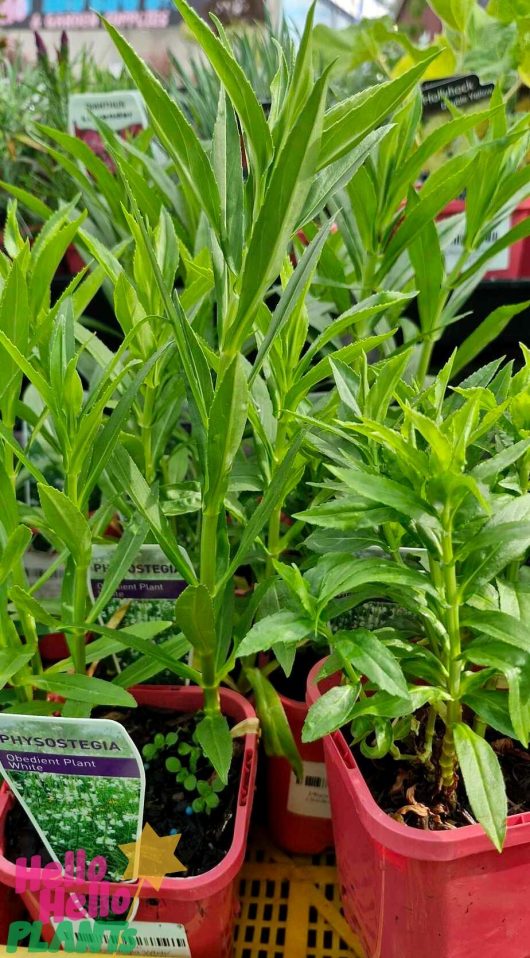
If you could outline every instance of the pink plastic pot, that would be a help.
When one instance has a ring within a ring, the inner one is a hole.
[[[74,276],[83,270],[86,264],[74,246],[70,245],[66,251],[65,256],[65,262],[69,273]]]
[[[66,638],[65,633],[49,633],[39,637],[39,651],[42,658],[45,662],[51,663],[61,661],[69,657],[70,652]],[[86,635],[86,644],[90,643],[94,638],[93,634]]]
[[[423,832],[394,821],[381,810],[373,798],[342,733],[338,732],[324,739],[324,744],[342,899],[347,920],[360,937],[369,958],[530,958],[530,910],[528,906],[528,877],[530,873],[530,813],[509,817],[505,849],[501,855],[495,850],[478,824],[447,832]],[[318,663],[308,677],[308,704],[312,704],[322,694],[315,679],[323,663]]]
[[[12,888],[5,885],[0,885],[0,944],[6,944],[10,923],[16,921],[23,920],[26,914],[24,905],[21,899]],[[4,842],[5,817],[3,810],[6,800],[6,796],[0,794],[0,845]]]
[[[49,633],[39,637],[39,649],[42,659],[48,662],[57,662],[69,657],[70,654],[64,633]]]
[[[232,845],[223,861],[209,871],[197,877],[182,877],[165,879],[158,894],[147,884],[141,889],[139,906],[133,922],[165,922],[184,926],[192,958],[230,958],[232,951],[233,920],[237,909],[235,882],[244,860],[254,792],[257,758],[257,735],[247,734],[244,741],[243,763]],[[196,687],[140,686],[132,690],[139,705],[172,710],[182,713],[196,712],[202,705],[202,691]],[[15,887],[16,876],[14,863],[5,858],[3,837],[7,813],[14,799],[5,788],[0,797],[0,880],[5,886]],[[230,690],[221,690],[223,712],[237,723],[255,716],[252,706],[239,694]],[[39,893],[23,893],[22,898],[33,920],[39,920]],[[89,886],[85,883],[65,878],[60,880],[67,891],[86,893]],[[43,934],[50,941],[54,934],[51,926],[45,926]],[[38,869],[30,870],[29,875],[33,874],[38,884],[40,873]],[[110,887],[117,890],[122,886],[115,884]],[[131,889],[130,883],[123,888]]]
[[[487,272],[484,278],[488,280],[511,279],[530,279],[530,238],[526,238],[516,243],[502,254],[506,261],[502,268],[494,268]],[[519,204],[511,217],[510,228],[512,228],[530,216],[530,198]],[[461,200],[454,200],[448,204],[439,217],[443,219],[465,211],[465,202]]]
[[[268,817],[269,832],[274,842],[287,851],[298,854],[319,854],[334,843],[326,779],[324,751],[322,742],[302,744],[301,733],[308,709],[306,704],[286,697],[280,696],[290,726],[304,765],[304,779],[298,784],[289,764],[285,759],[274,757],[268,759],[267,773]]]

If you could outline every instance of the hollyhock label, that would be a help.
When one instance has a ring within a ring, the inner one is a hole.
[[[424,113],[441,112],[447,111],[447,100],[460,109],[468,109],[490,99],[494,91],[494,83],[482,84],[479,78],[475,73],[432,81],[427,81],[421,84]]]
[[[145,774],[142,761],[134,743],[120,723],[104,719],[77,719],[43,716],[21,716],[2,713],[0,717],[0,771],[32,821],[53,860],[60,863],[70,850],[84,848],[87,859],[94,859],[102,855],[106,857],[109,881],[118,880],[122,876],[124,860],[118,846],[140,840],[145,792]]]

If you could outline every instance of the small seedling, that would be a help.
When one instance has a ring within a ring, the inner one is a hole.
[[[178,741],[178,734],[174,732],[171,732],[164,736],[161,732],[156,734],[152,742],[143,746],[142,750],[142,754],[145,759],[150,762],[157,758],[164,749],[169,748],[176,744]]]
[[[192,737],[192,742],[179,741],[179,732],[171,732],[166,735],[157,732],[152,742],[145,745],[141,752],[148,763],[158,758],[167,750],[172,749],[172,754],[165,759],[166,770],[175,775],[176,782],[190,795],[190,813],[209,813],[220,804],[219,794],[224,790],[225,786],[203,755],[202,748],[197,744],[195,732]]]

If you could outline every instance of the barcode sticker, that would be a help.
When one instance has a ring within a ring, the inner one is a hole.
[[[330,819],[331,815],[325,763],[305,761],[303,765],[303,779],[298,783],[295,776],[291,771],[291,777],[287,807],[288,811],[295,814],[325,819]]]
[[[131,953],[136,955],[177,956],[179,958],[191,958],[191,953],[186,932],[183,925],[171,923],[142,922],[135,921],[132,926],[136,936],[136,945]]]
[[[108,923],[101,920],[97,922],[89,919],[70,922],[77,944],[90,951],[96,947],[98,951],[116,953],[117,950],[130,955],[171,956],[175,958],[192,958],[186,931],[183,925],[174,923],[150,922],[137,921]],[[123,936],[123,946],[119,947]],[[52,923],[57,927],[57,922]]]
[[[498,224],[489,234],[476,252],[472,254],[466,264],[466,268],[474,262],[501,238],[507,234],[511,227],[511,220],[508,216]],[[446,250],[446,268],[449,272],[455,267],[464,249],[463,244],[465,232],[464,224],[462,232],[455,236]],[[488,264],[488,271],[501,271],[509,269],[510,257],[510,249],[506,248],[495,255]]]

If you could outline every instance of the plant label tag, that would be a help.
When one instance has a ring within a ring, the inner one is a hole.
[[[490,99],[494,91],[494,83],[481,84],[479,77],[475,74],[462,75],[434,81],[428,81],[421,84],[424,115],[447,111],[447,100],[460,109],[468,109],[478,104],[482,101]]]
[[[135,921],[130,928],[135,933],[136,943],[131,954],[138,955],[166,956],[177,956],[177,958],[192,958],[185,927],[180,924],[171,923]]]
[[[150,602],[155,603],[156,618],[162,618],[162,604],[167,605],[166,612],[173,614],[173,604],[187,585],[176,569],[166,557],[158,545],[147,544],[141,547],[113,596],[114,608],[109,604],[107,610],[111,614],[125,602],[132,604],[139,602]],[[90,571],[90,582],[93,598],[97,599],[101,592],[106,574],[116,549],[116,544],[94,546]],[[140,621],[131,617],[133,610],[129,608],[130,617],[127,621]]]
[[[166,557],[158,545],[147,544],[141,547],[117,589],[109,598],[100,616],[101,625],[110,624],[126,628],[138,623],[153,621],[172,621],[174,617],[174,602],[187,585],[176,569]],[[105,579],[117,547],[111,544],[94,546],[89,573],[89,588],[94,601],[99,598],[104,588]],[[130,650],[117,653],[120,668],[133,663],[139,658],[139,653]],[[179,630],[163,632],[162,638],[164,642],[176,636]]]
[[[82,719],[47,716],[29,716],[0,713],[0,771],[38,831],[52,859],[62,864],[80,851],[85,862],[101,857],[106,861],[106,881],[119,881],[127,868],[127,861],[118,846],[139,841],[142,829],[145,789],[145,773],[139,751],[121,723],[105,719]]]
[[[143,98],[137,90],[124,90],[95,93],[77,93],[69,95],[68,108],[68,120],[71,134],[85,141],[93,150],[92,135],[96,135],[101,142],[95,119],[102,121],[121,137],[136,135],[148,126],[147,112]]]
[[[508,233],[511,227],[511,217],[508,215],[493,228],[478,249],[472,253],[466,263],[466,269],[470,266],[494,244]],[[463,244],[465,232],[465,222],[463,222],[462,227],[450,242],[445,251],[446,270],[450,272],[458,263],[464,248]],[[510,259],[510,248],[508,247],[493,256],[487,265],[488,272],[495,271],[504,271],[509,269]]]
[[[129,139],[136,136],[148,127],[148,115],[143,98],[137,90],[126,90],[100,93],[79,93],[70,95],[68,103],[68,121],[70,133],[85,143],[114,172],[114,165],[105,148],[104,142],[96,121],[102,121],[122,139]]]
[[[288,797],[287,810],[292,813],[300,815],[323,819],[331,819],[331,812],[325,764],[320,762],[303,761],[303,778],[299,783],[292,771]]]

